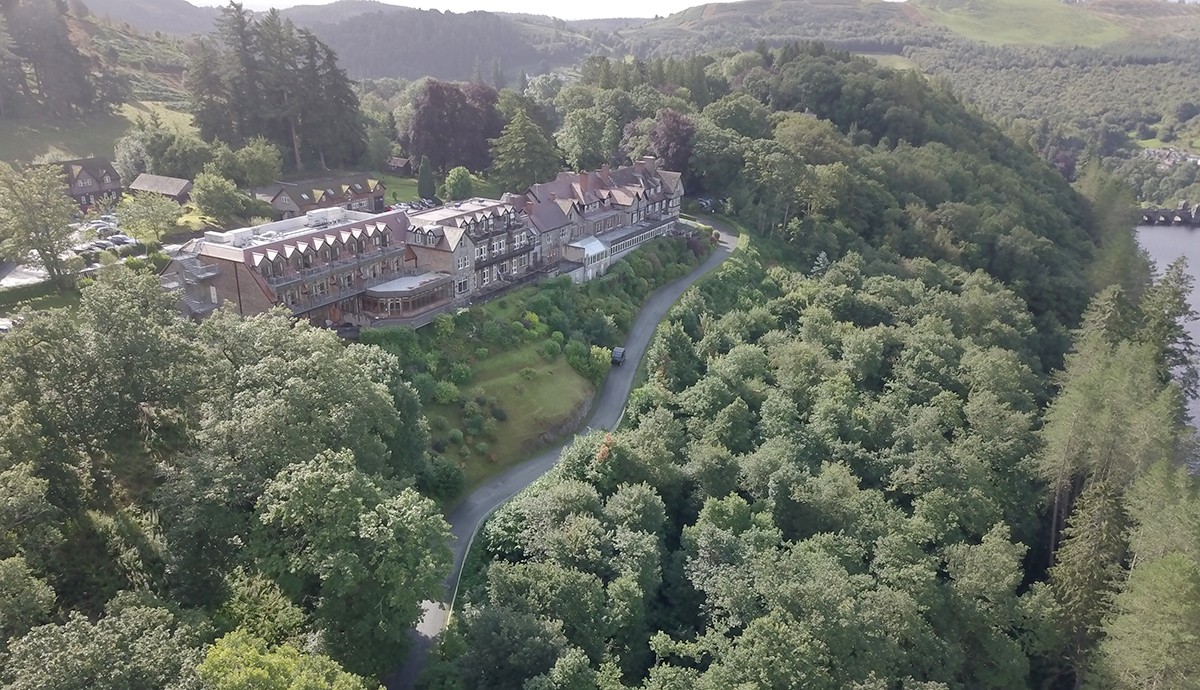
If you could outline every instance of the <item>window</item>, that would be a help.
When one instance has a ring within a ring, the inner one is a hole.
[[[494,252],[501,253],[505,251],[505,246],[506,242],[504,238],[500,238],[495,241],[493,248]]]
[[[329,293],[329,285],[325,280],[311,284],[310,292],[315,296],[323,296]]]
[[[463,270],[467,268],[469,264],[469,257],[465,255],[459,255],[456,260],[456,266],[457,270]]]
[[[111,181],[111,176],[107,175],[106,174],[103,178],[104,185],[105,184],[110,184],[112,180]]]
[[[210,286],[209,289],[210,302],[214,304],[218,303],[218,299],[217,288],[214,286]]]
[[[78,188],[82,188],[86,186],[86,184],[85,180],[81,179],[77,181],[77,186]]]
[[[482,276],[481,285],[485,286],[490,283],[490,273],[491,273],[490,269],[483,269]]]
[[[465,279],[456,282],[456,292],[461,294],[468,290],[468,281]]]
[[[486,254],[487,250],[486,246],[481,245],[476,247],[476,259],[479,260],[486,258]]]

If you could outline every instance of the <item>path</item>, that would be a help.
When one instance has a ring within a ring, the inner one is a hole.
[[[721,241],[704,263],[682,278],[658,290],[649,297],[638,314],[625,342],[627,359],[624,365],[612,368],[593,404],[592,410],[582,430],[615,428],[630,393],[636,371],[656,328],[671,307],[687,288],[730,256],[737,243],[737,235],[725,224],[707,217],[703,221],[721,232]],[[445,583],[444,602],[451,602],[456,590],[464,559],[475,533],[490,514],[511,497],[548,471],[557,461],[564,447],[573,442],[572,437],[561,444],[509,469],[476,489],[447,516],[453,538],[453,568]],[[435,637],[443,631],[447,621],[446,603],[426,601],[424,618],[416,628],[405,664],[387,682],[389,690],[413,688]]]

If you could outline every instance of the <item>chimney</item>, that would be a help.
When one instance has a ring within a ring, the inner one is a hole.
[[[601,171],[603,175],[607,176],[609,172],[609,165],[608,163],[604,163],[601,167]]]

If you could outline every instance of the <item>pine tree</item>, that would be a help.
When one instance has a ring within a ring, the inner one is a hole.
[[[1125,533],[1128,523],[1121,501],[1111,486],[1103,482],[1097,482],[1088,487],[1078,498],[1063,534],[1063,540],[1055,556],[1056,562],[1050,571],[1050,585],[1061,611],[1060,628],[1066,635],[1065,656],[1073,676],[1075,689],[1082,686],[1089,660],[1099,639],[1102,620],[1109,608],[1122,576],[1122,565],[1127,549]]]
[[[262,104],[262,64],[258,49],[258,30],[251,14],[240,3],[232,2],[221,9],[222,15],[218,22],[218,36],[226,49],[224,69],[228,75],[227,82],[229,95],[227,115],[234,125],[235,135],[228,143],[232,145],[240,145],[253,136],[261,132],[263,111]]]
[[[561,168],[562,155],[523,110],[518,110],[513,119],[503,130],[499,137],[491,141],[491,154],[493,163],[490,174],[506,191],[521,193],[534,183],[552,180]]]
[[[210,41],[200,38],[196,44],[196,50],[189,64],[185,79],[185,85],[188,91],[194,121],[202,137],[208,141],[219,140],[228,141],[234,139],[234,133],[230,126],[229,95],[220,56]]]
[[[294,78],[299,71],[298,58],[302,47],[292,23],[283,19],[277,10],[273,9],[258,24],[259,43],[263,59],[263,99],[265,126],[264,131],[259,133],[285,151],[289,151],[297,170],[301,167],[299,136],[297,125],[301,97],[298,92],[305,85]]]

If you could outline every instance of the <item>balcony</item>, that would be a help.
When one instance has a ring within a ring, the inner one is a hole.
[[[308,281],[331,274],[355,269],[367,264],[404,255],[406,247],[403,243],[387,247],[373,249],[309,267],[290,271],[281,276],[269,276],[264,279],[273,288],[283,288],[294,284]]]

